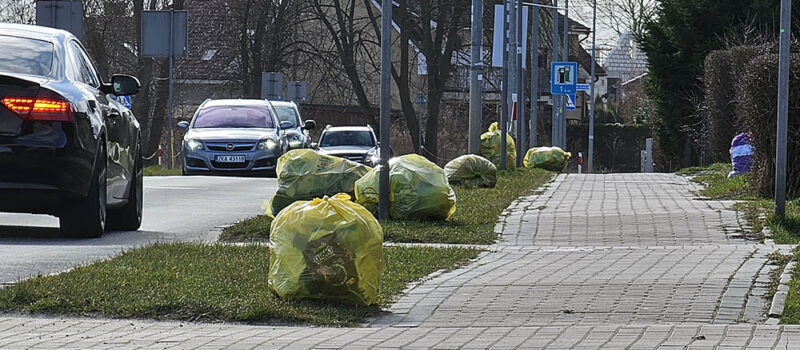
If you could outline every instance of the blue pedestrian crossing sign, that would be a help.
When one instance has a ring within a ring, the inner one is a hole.
[[[576,110],[576,94],[569,94],[571,95],[567,95],[566,108],[568,110]]]
[[[551,68],[551,93],[555,95],[575,95],[577,92],[577,84],[578,64],[575,62],[553,62]]]

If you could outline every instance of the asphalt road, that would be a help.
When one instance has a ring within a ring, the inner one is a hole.
[[[49,274],[59,272],[81,264],[107,258],[127,249],[159,242],[187,241],[204,242],[216,239],[208,233],[218,226],[229,224],[263,213],[260,205],[274,194],[277,184],[275,179],[259,178],[213,177],[145,177],[143,225],[138,232],[110,232],[98,239],[67,239],[60,236],[57,218],[49,216],[0,213],[0,285],[41,274]]]

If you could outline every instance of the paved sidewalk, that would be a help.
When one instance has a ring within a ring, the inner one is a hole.
[[[563,175],[537,194],[522,198],[510,206],[497,228],[502,241],[470,266],[434,277],[416,286],[391,307],[389,315],[373,320],[363,328],[274,327],[115,320],[67,319],[41,317],[0,316],[0,349],[11,348],[369,348],[426,348],[623,349],[800,348],[800,326],[763,326],[766,301],[762,298],[771,268],[766,256],[773,251],[791,248],[744,241],[737,215],[723,203],[696,199],[696,186],[681,176],[630,174],[625,175]]]

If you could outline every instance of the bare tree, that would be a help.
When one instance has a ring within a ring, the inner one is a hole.
[[[436,161],[438,157],[438,140],[441,105],[447,83],[454,69],[454,53],[463,47],[464,43],[460,35],[461,30],[468,28],[469,22],[466,17],[469,7],[468,0],[431,0],[427,1],[409,0],[399,0],[397,25],[400,29],[399,41],[400,53],[399,69],[393,65],[392,74],[400,96],[401,107],[415,148],[420,149],[417,141],[419,133],[416,127],[418,120],[413,104],[412,87],[410,80],[411,57],[410,42],[418,50],[425,63],[425,83],[428,97],[426,126],[424,144],[427,157]],[[376,34],[380,37],[380,28],[378,22],[378,16],[369,4],[371,0],[364,0]]]
[[[0,22],[4,22],[28,24],[33,24],[35,21],[35,4],[34,0],[0,0]]]
[[[599,24],[607,29],[613,31],[616,35],[621,35],[629,31],[636,37],[641,33],[645,22],[654,17],[657,4],[657,0],[597,0],[597,17]],[[591,21],[591,9],[593,5],[593,0],[576,0],[578,7],[583,10],[577,12],[580,19],[584,21]]]

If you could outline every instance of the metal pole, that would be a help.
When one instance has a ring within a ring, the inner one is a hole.
[[[560,134],[559,130],[559,106],[560,96],[551,94],[552,111],[551,144],[553,146],[558,146]],[[559,61],[559,44],[558,46],[559,38],[559,16],[557,8],[558,4],[558,0],[553,0],[553,29],[553,36],[551,48],[553,52],[553,62]]]
[[[469,139],[468,142],[468,149],[470,154],[480,154],[480,135],[482,123],[482,88],[481,83],[483,70],[482,57],[483,23],[483,0],[472,0],[471,54],[470,89]]]
[[[786,191],[787,143],[788,115],[789,99],[789,83],[791,32],[791,0],[781,0],[781,7],[780,53],[779,70],[778,103],[777,137],[776,152],[775,187],[775,213],[780,219],[785,219]]]
[[[592,173],[593,171],[594,130],[595,112],[595,97],[596,53],[596,37],[597,29],[596,25],[597,17],[597,0],[593,0],[593,20],[592,31],[593,35],[592,42],[592,60],[591,64],[590,93],[589,124],[588,156],[587,167],[587,173]]]
[[[519,169],[523,167],[523,161],[525,154],[525,146],[527,143],[525,135],[525,127],[524,105],[526,101],[524,87],[524,70],[523,53],[524,41],[528,39],[523,36],[523,26],[527,24],[523,22],[523,15],[524,9],[522,5],[522,0],[516,0],[517,8],[517,29],[516,36],[518,37],[516,50],[517,54],[517,65],[516,67],[518,75],[516,88],[518,97],[517,110],[516,133],[517,137],[516,144],[516,165]]]
[[[518,62],[518,57],[517,53],[519,44],[517,32],[517,29],[519,25],[517,21],[517,14],[518,10],[516,6],[517,0],[509,0],[509,20],[510,24],[509,33],[509,66],[510,70],[509,77],[509,91],[511,92],[512,100],[510,104],[511,108],[516,108],[516,104],[514,102],[520,101],[518,97],[517,83],[519,79]],[[504,126],[503,133],[509,132],[507,122]],[[515,115],[517,110],[513,110],[508,114],[511,116]],[[513,119],[511,119],[511,123],[514,123]]]
[[[529,136],[530,144],[530,148],[538,147],[538,110],[539,88],[539,79],[538,75],[539,65],[538,55],[539,49],[539,7],[537,5],[539,0],[534,0],[534,5],[532,9],[532,45],[531,54],[531,97],[530,126],[530,132]]]
[[[503,41],[503,49],[504,53],[503,58],[504,62],[502,72],[503,76],[502,87],[502,106],[500,120],[501,137],[500,154],[500,158],[499,162],[500,166],[500,170],[507,170],[506,154],[507,152],[506,145],[506,126],[509,108],[508,101],[511,97],[509,93],[509,72],[508,68],[509,64],[508,35],[508,24],[509,4],[510,0],[504,0]]]
[[[170,9],[170,16],[169,41],[170,48],[169,51],[169,67],[168,90],[168,112],[167,117],[168,133],[168,137],[169,145],[168,143],[169,160],[168,164],[170,169],[174,169],[173,130],[173,74],[174,52],[174,9]]]
[[[566,102],[568,97],[564,95],[560,104],[560,130],[561,134],[560,139],[560,147],[566,151],[567,141],[566,131],[567,127],[566,116]],[[564,61],[569,61],[569,39],[568,35],[569,29],[569,19],[568,15],[569,11],[569,0],[565,0],[565,6],[564,4],[565,12],[563,38],[563,57]],[[577,79],[578,72],[575,73]]]
[[[379,219],[384,220],[389,219],[389,171],[388,162],[390,150],[390,123],[391,101],[391,83],[392,45],[391,40],[392,32],[392,0],[382,0],[381,58],[381,79],[380,102],[380,165],[381,167],[379,177]]]

